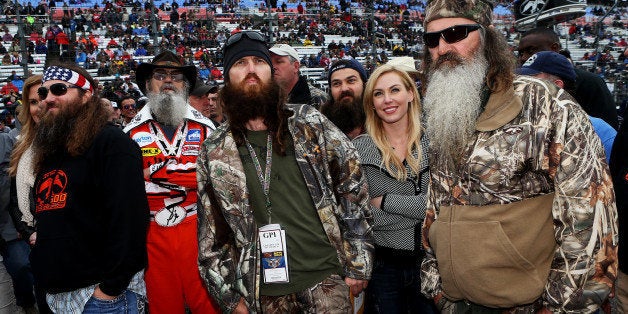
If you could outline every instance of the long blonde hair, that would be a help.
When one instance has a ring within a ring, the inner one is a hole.
[[[408,174],[402,160],[397,157],[384,132],[383,123],[381,119],[376,113],[374,109],[373,96],[375,84],[380,77],[387,73],[396,73],[400,78],[405,88],[413,93],[414,97],[409,106],[407,114],[408,120],[408,128],[407,132],[408,140],[406,148],[406,161],[411,170],[415,175],[419,173],[422,153],[420,140],[423,133],[421,121],[421,107],[420,96],[414,81],[406,72],[394,66],[385,64],[377,68],[371,75],[366,85],[363,100],[363,105],[366,116],[365,126],[367,131],[382,154],[382,163],[389,172],[394,175],[397,180],[405,180],[408,176]],[[418,153],[418,158],[415,158],[412,152],[415,149]],[[391,165],[395,165],[396,171],[392,170]]]
[[[25,80],[22,91],[22,109],[18,116],[18,120],[23,123],[20,133],[20,138],[16,146],[13,150],[11,156],[9,171],[10,176],[15,176],[17,172],[18,162],[23,154],[32,143],[35,135],[36,124],[30,112],[30,101],[29,96],[31,88],[37,88],[41,85],[42,79],[42,75],[34,75]]]

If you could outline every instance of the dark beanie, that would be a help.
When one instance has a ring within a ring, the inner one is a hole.
[[[247,56],[256,56],[262,58],[267,62],[274,73],[269,50],[266,43],[248,38],[246,34],[241,34],[237,33],[231,36],[242,36],[237,42],[227,46],[226,44],[223,51],[223,74],[225,78],[225,82],[229,80],[229,70],[236,61]],[[226,42],[230,42],[228,38]]]
[[[360,62],[354,59],[340,59],[332,64],[329,71],[328,76],[328,83],[331,87],[331,80],[332,74],[336,71],[341,69],[348,68],[352,69],[358,72],[364,84],[366,84],[368,77],[365,69],[360,63]]]

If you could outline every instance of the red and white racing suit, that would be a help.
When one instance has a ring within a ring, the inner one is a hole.
[[[198,271],[197,206],[196,160],[201,144],[213,129],[211,121],[189,107],[186,118],[182,124],[177,127],[171,141],[165,134],[161,126],[153,119],[148,106],[145,106],[123,130],[141,147],[145,179],[145,188],[149,204],[151,217],[147,240],[148,262],[145,277],[150,313],[185,313],[186,306],[194,313],[218,313],[219,311],[203,284]]]

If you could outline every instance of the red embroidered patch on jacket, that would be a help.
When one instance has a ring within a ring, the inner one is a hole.
[[[66,204],[67,194],[65,190],[68,181],[67,176],[63,170],[53,170],[43,175],[43,176],[36,190],[36,211],[37,213],[49,210],[53,210],[65,208]]]

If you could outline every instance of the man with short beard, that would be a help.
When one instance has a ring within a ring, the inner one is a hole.
[[[365,85],[368,79],[367,73],[363,66],[355,59],[342,59],[333,63],[330,68],[328,78],[331,97],[329,101],[322,105],[321,112],[326,116],[351,139],[365,132],[364,124],[366,118],[362,104],[362,96]]]
[[[265,38],[260,33],[247,31],[234,34],[226,42],[224,49],[225,86],[219,91],[228,120],[203,143],[198,162],[199,197],[202,207],[199,211],[199,266],[206,285],[225,313],[346,313],[351,311],[350,292],[356,295],[366,287],[372,268],[373,239],[370,224],[372,219],[369,207],[366,182],[355,148],[342,132],[313,107],[302,104],[287,104],[284,92],[273,79],[270,55]]]
[[[35,215],[37,235],[30,257],[35,280],[46,293],[47,302],[54,313],[101,313],[104,307],[114,309],[119,313],[143,313],[145,309],[145,285],[142,271],[146,266],[146,236],[148,221],[148,205],[144,190],[140,149],[121,130],[108,122],[110,116],[94,92],[94,81],[86,71],[75,64],[57,64],[46,68],[38,93],[44,110],[33,143],[34,154],[33,161],[36,177],[34,187]]]
[[[506,41],[492,25],[493,3],[489,0],[433,0],[427,5],[424,22],[425,64],[428,76],[424,105],[430,142],[430,164],[431,182],[428,205],[422,233],[426,256],[422,266],[422,293],[434,300],[443,313],[493,312],[497,313],[510,312],[526,313],[543,312],[595,312],[609,295],[617,272],[617,217],[611,180],[601,144],[586,114],[567,93],[535,78],[513,76],[515,60],[508,49]]]
[[[196,161],[201,144],[213,128],[211,121],[188,105],[188,95],[196,82],[196,68],[192,65],[184,65],[178,56],[169,51],[164,51],[155,57],[152,63],[143,63],[137,68],[136,77],[138,86],[148,98],[147,104],[124,129],[142,150],[145,185],[145,190],[150,206],[150,224],[148,230],[148,266],[146,273],[147,294],[151,312],[160,313],[184,313],[187,307],[194,313],[213,313],[217,311],[203,284],[197,267],[198,248],[196,240],[197,223]]]

